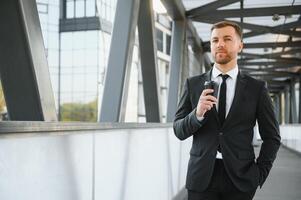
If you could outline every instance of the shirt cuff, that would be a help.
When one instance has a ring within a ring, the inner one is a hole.
[[[204,117],[200,117],[196,116],[197,120],[200,122],[202,122],[204,119]]]

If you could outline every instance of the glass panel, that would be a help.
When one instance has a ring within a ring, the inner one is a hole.
[[[73,56],[74,62],[74,66],[78,66],[84,68],[85,58],[84,50],[80,49],[81,50],[75,50]]]
[[[99,44],[97,43],[99,43],[98,38],[98,31],[88,31],[84,34],[86,35],[85,40],[85,48],[90,48],[88,49],[92,48],[94,49],[98,47]]]
[[[48,25],[54,25],[58,26],[59,22],[59,17],[60,13],[59,13],[60,11],[58,6],[49,5],[48,10]]]
[[[71,67],[73,64],[73,58],[72,51],[63,51],[62,49],[61,54],[61,66],[63,67],[67,66],[65,67]]]
[[[65,109],[71,106],[74,111],[73,115],[68,118],[63,117],[62,120],[69,120],[74,121],[78,120],[83,121],[91,121],[91,118],[80,118],[76,117],[81,113],[83,115],[87,115],[87,112],[97,112],[95,105],[98,94],[98,83],[100,71],[99,66],[99,60],[104,60],[103,55],[100,59],[97,55],[100,55],[99,51],[107,51],[109,50],[100,48],[99,31],[77,31],[79,32],[67,33],[63,33],[61,38],[62,46],[61,54],[62,70],[61,84],[62,92],[61,96],[62,98],[61,106]],[[104,34],[102,38],[106,38]],[[62,111],[63,114],[66,111]]]
[[[54,32],[50,32],[49,30],[48,37],[48,41],[49,43],[48,48],[51,49],[57,49],[59,48],[59,44],[58,33]]]
[[[52,67],[56,66],[56,68],[59,64],[59,62],[58,53],[55,51],[49,51],[47,59],[48,59],[48,64],[50,68],[50,66]]]
[[[86,52],[86,65],[89,66],[94,66],[98,65],[98,59],[97,57],[98,53],[96,49],[87,49]]]
[[[157,50],[163,52],[163,32],[161,30],[157,29],[156,30],[156,36],[157,46]]]
[[[96,9],[95,0],[86,0],[86,16],[88,17],[97,15],[96,14]]]
[[[67,4],[66,7],[67,5],[66,12],[67,10],[66,17],[67,18],[74,18],[74,1],[70,0],[69,1],[67,0]]]
[[[73,47],[72,37],[72,33],[61,33],[61,49],[64,50],[71,50]]]
[[[41,13],[47,14],[48,12],[48,5],[47,4],[37,3],[38,12]]]
[[[171,41],[171,36],[167,34],[166,35],[166,54],[170,55]]]
[[[85,4],[84,0],[76,0],[76,10],[75,17],[77,18],[84,17],[85,13],[85,6],[84,2]]]

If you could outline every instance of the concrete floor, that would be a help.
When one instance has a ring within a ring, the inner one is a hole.
[[[283,147],[280,147],[278,154],[270,174],[262,188],[257,190],[254,200],[301,200],[301,155],[295,153]],[[259,147],[255,148],[256,152],[259,152]]]
[[[256,194],[253,200],[301,200],[301,155],[291,151],[281,145],[272,169],[267,179],[262,188],[257,190]],[[187,200],[187,192],[185,188],[172,200]],[[260,149],[260,146],[254,148],[257,155]]]

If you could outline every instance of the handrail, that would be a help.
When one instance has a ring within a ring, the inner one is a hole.
[[[123,129],[136,129],[159,128],[164,128],[171,127],[173,123],[102,123],[80,122],[51,122],[29,121],[0,121],[0,137],[4,134],[10,134],[29,133],[54,132],[63,132],[61,131],[67,132],[95,130],[102,130]]]

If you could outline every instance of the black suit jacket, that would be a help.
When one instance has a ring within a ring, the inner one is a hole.
[[[183,140],[191,136],[193,137],[192,147],[190,151],[190,157],[186,181],[186,188],[192,190],[201,192],[206,189],[210,181],[213,171],[216,158],[217,148],[220,143],[225,168],[229,176],[237,188],[242,191],[251,191],[259,186],[261,187],[268,175],[280,145],[279,126],[274,113],[272,103],[264,82],[243,74],[239,72],[236,85],[235,94],[232,105],[223,125],[220,124],[216,109],[214,108],[207,112],[203,121],[199,122],[196,117],[196,108],[200,95],[204,88],[204,82],[211,79],[211,71],[204,74],[187,79],[184,90],[179,102],[173,125],[175,135],[181,140]],[[252,145],[253,131],[257,119],[260,134],[263,141],[258,159],[255,160],[254,149]]]

